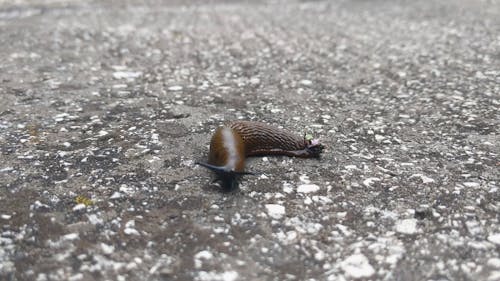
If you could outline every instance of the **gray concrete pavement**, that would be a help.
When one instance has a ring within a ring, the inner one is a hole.
[[[257,1],[38,1],[0,1],[0,280],[488,280],[500,280],[500,195],[499,191],[500,149],[500,2],[494,1]],[[237,119],[256,120],[282,126],[299,134],[307,131],[321,138],[328,148],[320,160],[263,157],[249,159],[247,168],[263,174],[245,178],[239,189],[226,194],[210,183],[211,175],[193,162],[206,159],[211,132],[224,121]]]

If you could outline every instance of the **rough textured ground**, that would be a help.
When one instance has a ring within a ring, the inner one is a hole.
[[[500,280],[500,193],[499,189],[500,151],[500,4],[495,1],[288,1],[284,2],[194,1],[38,1],[0,1],[0,280],[318,280]],[[321,138],[328,148],[321,160],[304,160],[279,157],[249,159],[247,169],[264,173],[244,179],[239,190],[226,194],[210,183],[211,175],[193,162],[206,159],[211,132],[223,122],[236,119],[257,120],[284,127],[299,134],[309,132]]]

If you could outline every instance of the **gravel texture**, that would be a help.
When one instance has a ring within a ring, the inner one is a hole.
[[[496,1],[209,1],[44,1],[0,1],[0,280],[355,280],[500,280],[500,135],[500,3]],[[206,160],[211,133],[224,121],[239,119],[265,121],[303,135],[304,131],[318,136],[327,147],[321,160],[266,157],[248,159],[247,169],[261,174],[244,178],[239,189],[225,194],[211,182],[211,174],[193,162]]]

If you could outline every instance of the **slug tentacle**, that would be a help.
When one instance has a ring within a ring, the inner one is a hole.
[[[278,128],[263,123],[250,121],[236,121],[228,124],[217,129],[211,139],[208,163],[196,163],[215,172],[224,189],[229,189],[237,187],[238,179],[243,175],[252,174],[254,173],[244,172],[245,158],[249,156],[268,155],[284,155],[293,157],[310,158],[319,158],[324,146],[316,139],[312,139],[312,136],[306,135],[303,138]]]
[[[207,163],[197,162],[194,163],[196,164],[209,169],[216,173],[217,177],[213,182],[220,182],[223,189],[228,190],[235,188],[241,176],[246,175],[256,175],[251,172],[237,171],[228,170],[225,166],[215,166]]]
[[[219,174],[228,173],[232,173],[236,175],[236,176],[249,175],[254,175],[257,174],[253,172],[237,171],[227,170],[225,167],[221,166],[217,166],[211,165],[207,163],[199,162],[195,162],[195,164],[202,166],[211,170]]]

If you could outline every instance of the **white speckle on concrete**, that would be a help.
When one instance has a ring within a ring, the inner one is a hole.
[[[11,219],[12,216],[7,214],[2,214],[0,217],[2,219],[7,220]]]
[[[122,197],[122,194],[120,192],[116,191],[108,198],[111,199],[118,199]]]
[[[279,219],[282,218],[285,214],[286,213],[285,208],[284,206],[277,204],[266,204],[265,206],[267,210],[268,215],[275,219]]]
[[[489,260],[488,258],[487,265],[490,267],[500,269],[500,258],[490,258]]]
[[[135,228],[131,228],[129,227],[130,228],[126,228],[125,227],[124,232],[126,235],[131,235],[140,236],[140,234]]]
[[[373,243],[368,246],[368,249],[372,251],[374,255],[374,259],[378,262],[383,262],[389,265],[391,269],[395,267],[400,259],[404,256],[405,250],[403,243],[393,235],[393,232],[388,232],[386,236],[381,236],[377,237]]]
[[[338,212],[335,214],[335,218],[336,217],[339,219],[344,219],[346,217],[347,213],[348,212]]]
[[[252,77],[249,82],[251,82],[249,83],[255,86],[259,85],[261,82],[261,80],[257,77]]]
[[[122,184],[121,186],[120,184],[119,190],[120,192],[130,195],[134,193],[135,191],[135,189],[131,186],[127,186],[126,184]]]
[[[179,85],[174,85],[176,86],[172,86],[168,87],[168,90],[171,91],[180,91],[184,88],[183,87]]]
[[[283,192],[287,193],[288,194],[292,193],[293,192],[293,188],[291,184],[286,182],[284,182],[283,185]]]
[[[301,182],[305,184],[309,184],[310,182],[309,177],[306,175],[301,175],[299,178]]]
[[[286,239],[291,242],[291,241],[295,241],[293,240],[297,239],[298,235],[296,231],[291,230],[286,233]]]
[[[132,80],[142,75],[142,72],[123,71],[117,71],[112,74],[115,79],[125,79]]]
[[[171,257],[166,255],[167,254],[162,254],[158,260],[156,262],[150,269],[149,272],[150,274],[154,274],[158,271],[159,272],[169,272],[171,269],[171,265],[174,261],[174,258]]]
[[[14,170],[14,168],[12,167],[6,167],[1,169],[0,168],[0,172],[9,172]]]
[[[465,225],[467,228],[467,229],[471,235],[479,235],[483,233],[483,230],[479,222],[475,220],[467,220],[469,221],[465,221]]]
[[[317,185],[313,184],[302,184],[297,187],[297,192],[302,193],[309,193],[316,192],[321,188]]]
[[[208,272],[204,271],[200,271],[195,279],[195,280],[204,281],[234,281],[238,279],[238,273],[234,271],[229,271],[221,273],[213,272],[214,271]]]
[[[314,83],[310,80],[304,79],[299,82],[299,83],[304,86],[309,86],[313,84]]]
[[[51,207],[46,204],[44,204],[37,200],[38,201],[35,201],[31,206],[30,204],[30,209],[33,210],[46,210],[51,209],[49,208]]]
[[[204,250],[195,254],[194,259],[194,263],[196,268],[201,268],[202,264],[202,260],[209,260],[213,258],[213,254],[210,251]]]
[[[98,137],[99,135],[100,137],[108,135],[108,132],[104,130],[100,130],[98,133]]]
[[[140,234],[135,228],[135,220],[129,220],[125,225],[124,233],[128,235],[134,235],[139,236]]]
[[[409,177],[410,179],[415,178],[420,178],[424,184],[431,183],[435,182],[433,181],[435,180],[422,174],[414,174]]]
[[[130,220],[125,223],[125,227],[135,227],[136,223],[135,225],[135,220],[131,219],[133,220]]]
[[[342,261],[340,265],[348,277],[351,277],[355,279],[360,278],[367,278],[373,275],[375,271],[365,256],[361,254],[355,254]]]
[[[487,281],[496,281],[500,280],[500,271],[493,271],[488,277]]]
[[[86,209],[86,205],[82,203],[75,205],[72,210],[75,211],[80,211]]]
[[[352,170],[356,170],[358,169],[356,165],[346,165],[344,168],[349,171]]]
[[[471,188],[476,188],[480,187],[480,184],[476,182],[465,182],[462,184],[466,187]]]
[[[79,238],[79,234],[77,233],[69,233],[71,234],[67,234],[63,236],[63,240],[75,240]]]
[[[115,249],[114,246],[105,244],[106,243],[101,243],[101,248],[103,252],[103,253],[108,255],[113,253]]]
[[[396,222],[395,228],[395,232],[396,231],[403,234],[413,234],[417,233],[418,229],[417,228],[417,219],[404,219]]]
[[[325,260],[326,254],[325,256],[325,252],[319,249],[317,249],[317,251],[314,255],[314,257],[316,260],[321,262],[321,261]]]
[[[132,270],[137,268],[138,266],[136,262],[131,262],[127,264],[125,268],[128,270]]]
[[[89,214],[91,215],[87,215],[87,217],[90,223],[94,225],[101,224],[103,223],[103,219],[102,218],[98,218],[96,214]]]
[[[0,256],[0,257],[3,260],[1,265],[0,266],[0,272],[5,273],[11,272],[13,273],[16,269],[14,263],[10,261],[5,260],[2,253]],[[0,254],[1,252],[4,249],[0,249]]]
[[[220,226],[219,227],[215,227],[213,228],[213,232],[217,234],[227,234],[229,232],[229,228],[228,227]]]
[[[83,279],[83,277],[84,277],[82,273],[76,273],[78,274],[73,275],[68,278],[68,281],[75,281]]]
[[[370,187],[374,182],[379,181],[381,180],[379,178],[371,177],[372,178],[368,178],[363,181],[363,185],[367,187]]]
[[[385,210],[381,210],[381,218],[393,220],[396,220],[398,218],[398,214],[392,211],[384,209]]]
[[[198,259],[209,259],[213,258],[213,254],[209,251],[208,250],[204,250],[202,251],[201,251],[196,254],[195,253],[195,258]]]
[[[487,240],[497,245],[500,245],[500,233],[496,233],[498,234],[492,234],[487,237]]]
[[[307,205],[309,205],[313,203],[312,199],[308,196],[304,199],[304,204]]]
[[[286,225],[289,226],[294,227],[296,231],[302,234],[308,234],[315,235],[320,232],[322,228],[323,230],[323,225],[319,223],[301,221],[298,217],[294,217],[286,221]]]
[[[335,226],[339,229],[342,234],[347,237],[348,235],[349,237],[352,233],[347,226],[345,226],[341,224],[336,224]]]

